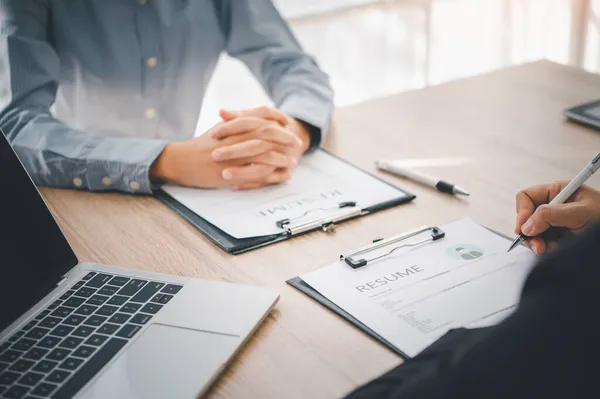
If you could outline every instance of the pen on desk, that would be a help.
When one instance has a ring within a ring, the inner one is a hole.
[[[567,186],[549,203],[550,205],[559,204],[563,204],[600,168],[600,153],[598,153],[579,173],[576,177],[571,180]],[[525,240],[526,236],[521,232],[512,243],[507,252],[509,252]]]
[[[471,194],[466,190],[456,185],[449,183],[426,174],[409,169],[401,167],[389,161],[380,161],[382,160],[376,162],[376,166],[380,169],[394,174],[403,177],[407,178],[432,187],[442,192],[450,194],[455,194],[468,196]]]

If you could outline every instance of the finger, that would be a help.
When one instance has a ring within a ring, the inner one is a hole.
[[[538,255],[544,253],[546,249],[546,244],[545,240],[540,237],[534,237],[527,240],[527,241],[531,249]]]
[[[515,234],[520,234],[521,232],[522,226],[527,220],[533,214],[535,210],[535,205],[532,199],[526,191],[520,191],[516,197],[516,205],[517,217],[515,229]]]
[[[266,183],[254,183],[250,184],[246,184],[231,186],[230,188],[235,191],[243,191],[256,189],[264,187],[268,184]]]
[[[275,148],[274,144],[268,141],[256,139],[252,139],[216,149],[211,154],[214,161],[226,161],[230,160],[254,157],[269,152]]]
[[[219,113],[220,116],[225,122],[230,121],[234,119],[240,115],[237,112],[233,111],[224,110],[220,110]]]
[[[268,182],[267,178],[268,178],[270,174],[273,174],[275,170],[272,166],[260,164],[252,164],[244,166],[227,168],[221,173],[224,180],[233,182],[232,186],[238,186],[247,183],[251,183]]]
[[[232,186],[232,189],[239,190],[245,190],[258,188],[263,187],[269,185],[279,184],[291,180],[292,176],[291,171],[284,169],[278,169],[273,172],[266,177],[262,182],[255,182],[239,184]]]
[[[292,176],[291,171],[284,169],[279,169],[268,175],[268,176],[263,182],[257,183],[249,183],[234,185],[230,188],[237,191],[257,189],[271,185],[280,184],[285,182],[291,180]]]
[[[298,137],[288,129],[282,127],[277,125],[264,125],[255,130],[255,137],[261,139],[273,142],[279,144],[295,148],[301,148],[303,144],[299,137]]]
[[[269,184],[279,184],[291,180],[292,176],[291,170],[287,169],[278,169],[273,173],[267,176],[268,177],[264,180]]]
[[[547,204],[558,194],[567,183],[568,182],[558,182],[551,184],[534,186],[521,191],[516,195],[516,203],[517,219],[515,229],[515,234],[520,234],[522,231],[522,226],[531,216],[534,212],[536,208],[542,205]]]
[[[523,235],[531,236],[535,236],[542,233],[552,226],[555,227],[563,227],[571,230],[580,229],[589,223],[590,217],[586,208],[582,203],[575,202],[570,203],[551,205],[541,205],[527,221],[522,228]]]
[[[230,136],[249,132],[257,129],[261,126],[272,122],[265,121],[265,119],[247,116],[249,117],[240,117],[218,124],[209,131],[209,136],[215,140],[224,138]]]
[[[280,152],[276,151],[269,151],[269,152],[261,154],[257,156],[244,160],[245,164],[251,163],[260,164],[264,164],[269,165],[276,168],[292,168],[296,167],[298,162],[294,156],[284,154]]]
[[[230,120],[242,116],[248,116],[261,118],[277,122],[283,126],[285,126],[290,123],[290,118],[286,114],[279,110],[271,107],[263,106],[240,111],[220,110],[220,116],[225,120]]]

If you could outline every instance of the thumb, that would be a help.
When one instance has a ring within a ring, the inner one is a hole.
[[[230,121],[234,119],[239,116],[239,113],[238,113],[234,111],[224,110],[223,109],[219,111],[219,113],[220,117],[226,122]]]
[[[586,224],[587,215],[585,207],[579,203],[565,203],[567,204],[547,205],[543,205],[539,207],[522,227],[522,233],[531,237],[539,235],[551,227],[562,227],[570,229],[576,229],[580,228]]]

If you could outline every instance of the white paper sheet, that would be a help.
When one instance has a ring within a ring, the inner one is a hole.
[[[451,329],[459,327],[480,327],[498,323],[513,311],[518,301],[522,286],[535,260],[535,256],[527,249],[519,247],[507,254],[509,241],[487,230],[468,218],[440,227],[446,234],[445,238],[410,249],[400,249],[389,256],[356,270],[342,262],[300,276],[303,281],[366,325],[409,356],[414,356]],[[427,236],[423,235],[406,240],[413,243]],[[390,247],[380,249],[381,253],[389,251]],[[367,259],[377,254],[364,254]]]
[[[295,172],[292,181],[279,185],[256,190],[238,192],[227,189],[215,190],[201,190],[170,185],[164,186],[163,190],[194,212],[233,237],[242,238],[279,234],[284,230],[276,226],[277,221],[290,218],[296,223],[309,218],[313,218],[329,213],[341,202],[354,201],[363,209],[385,202],[395,200],[405,196],[401,191],[380,181],[361,170],[323,151],[317,151],[303,159]]]

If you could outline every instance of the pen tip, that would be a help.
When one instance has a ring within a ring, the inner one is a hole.
[[[508,249],[507,252],[509,252],[513,250],[515,248],[521,243],[522,239],[521,235],[520,237],[519,235],[512,243]]]
[[[454,186],[453,188],[453,192],[456,194],[467,196],[470,196],[470,192],[458,186]]]

